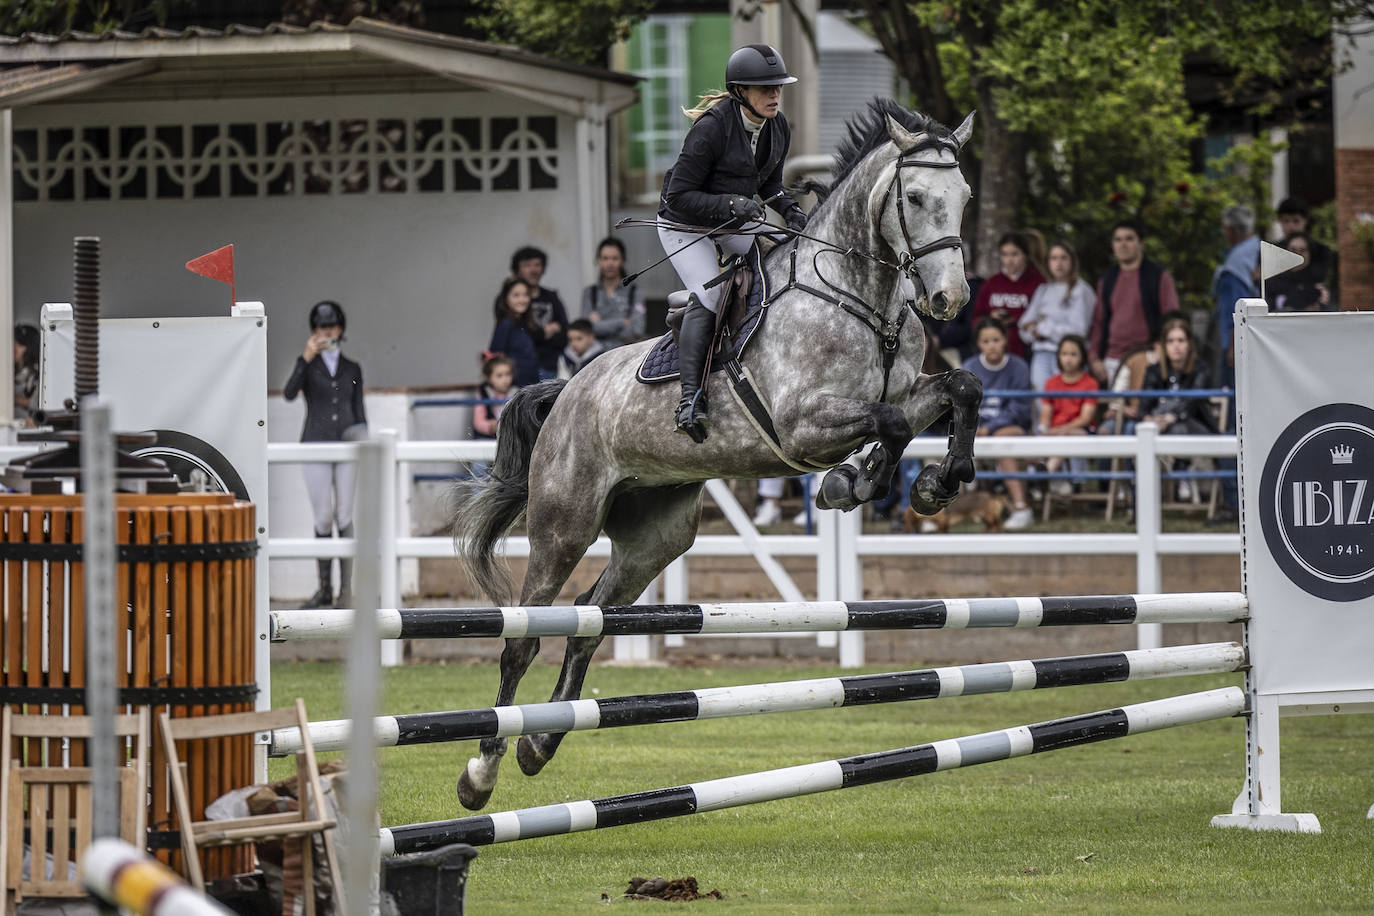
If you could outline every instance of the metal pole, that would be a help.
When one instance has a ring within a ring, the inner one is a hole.
[[[376,616],[381,596],[382,552],[388,518],[384,513],[386,479],[394,466],[394,438],[359,442],[356,482],[354,593],[356,612],[348,663],[347,709],[353,723],[348,752],[348,773],[345,802],[347,831],[343,865],[344,912],[354,916],[371,913],[372,892],[380,866],[377,831],[377,780],[376,755],[368,726],[377,713],[380,668]]]
[[[81,401],[82,429],[83,504],[85,529],[83,550],[87,655],[86,714],[92,718],[93,726],[88,754],[92,769],[93,837],[120,837],[118,765],[114,724],[116,704],[116,640],[125,637],[116,627],[114,497],[114,454],[110,407],[93,394]]]

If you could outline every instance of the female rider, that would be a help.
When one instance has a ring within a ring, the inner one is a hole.
[[[665,174],[660,209],[660,240],[690,295],[678,340],[682,395],[676,413],[676,428],[700,444],[706,437],[707,412],[702,376],[723,284],[707,289],[703,285],[720,273],[715,246],[727,255],[748,253],[756,233],[765,229],[763,206],[755,199],[756,194],[783,216],[790,230],[802,231],[808,222],[802,208],[782,191],[783,168],[790,142],[790,127],[778,109],[783,85],[795,82],[778,51],[764,44],[751,44],[734,51],[726,65],[726,91],[704,95],[696,108],[683,111],[693,122],[675,165]],[[707,243],[690,244],[720,223],[726,223],[725,232],[714,237],[714,247]]]

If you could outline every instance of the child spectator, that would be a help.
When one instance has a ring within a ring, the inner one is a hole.
[[[478,390],[478,397],[484,400],[502,402],[477,405],[473,416],[474,438],[485,439],[496,439],[500,415],[504,405],[518,390],[514,385],[515,362],[504,355],[492,354],[485,357],[482,368],[483,381]]]
[[[591,322],[597,339],[605,350],[644,338],[646,311],[643,297],[636,285],[623,286],[625,251],[623,243],[618,238],[608,237],[600,242],[597,253],[598,281],[582,290],[581,317]]]
[[[544,340],[543,329],[538,326],[531,309],[531,299],[529,285],[517,276],[504,281],[499,298],[499,319],[488,346],[490,353],[508,356],[515,366],[515,383],[522,387],[535,384],[540,381],[540,366],[535,344]]]
[[[1211,379],[1206,367],[1197,357],[1196,343],[1188,319],[1183,316],[1170,316],[1164,320],[1161,333],[1162,355],[1159,363],[1147,367],[1142,390],[1161,391],[1159,396],[1142,398],[1140,409],[1143,415],[1141,422],[1154,422],[1165,435],[1215,434],[1218,430],[1209,399],[1179,397],[1168,392],[1207,388]],[[1178,481],[1177,495],[1180,500],[1190,499],[1192,493],[1187,481]],[[1187,459],[1175,459],[1174,470],[1184,469],[1191,464]]]
[[[1094,398],[1047,398],[1040,401],[1040,416],[1036,431],[1042,435],[1084,435],[1092,431],[1098,401]],[[1052,376],[1045,382],[1044,391],[1077,391],[1096,393],[1098,388],[1097,380],[1086,371],[1089,362],[1087,340],[1079,334],[1068,334],[1061,340],[1057,354],[1059,373]],[[1049,489],[1057,495],[1066,496],[1072,492],[1072,484],[1069,480],[1059,479],[1051,482]],[[1056,472],[1064,463],[1063,457],[1052,457],[1046,460],[1046,470]]]
[[[1015,327],[1028,306],[1034,292],[1044,281],[1043,275],[1030,263],[1030,244],[1022,234],[1011,232],[1003,235],[999,241],[1000,272],[984,281],[979,289],[972,313],[972,319],[976,328],[980,326],[981,319],[988,317],[996,318],[1003,328]],[[1009,352],[1023,359],[1028,355],[1020,336],[1007,344]]]
[[[593,323],[585,319],[579,319],[570,323],[568,330],[568,343],[561,354],[558,369],[558,378],[570,379],[596,357],[604,353],[605,349],[595,336]]]
[[[1030,408],[1028,399],[1006,398],[986,393],[995,390],[1030,391],[1029,368],[1023,359],[1007,352],[1008,340],[1005,328],[998,319],[988,316],[979,321],[975,329],[976,340],[980,353],[964,361],[963,368],[978,377],[985,392],[979,410],[978,436],[1024,435],[1030,426]],[[1027,503],[1025,481],[1018,479],[1006,479],[1006,488],[1013,501],[1013,510],[1004,527],[1013,530],[1024,529],[1032,523],[1033,515]],[[1013,458],[1002,458],[997,461],[997,469],[1004,473],[1014,473],[1020,470],[1019,462]]]
[[[1091,327],[1096,298],[1093,288],[1080,278],[1077,254],[1069,243],[1059,240],[1051,246],[1048,253],[1050,280],[1037,288],[1031,297],[1028,307],[1019,320],[1018,327],[1022,339],[1031,349],[1029,368],[1032,387],[1037,390],[1044,390],[1047,380],[1063,367],[1057,363],[1061,340],[1069,334],[1086,338]]]

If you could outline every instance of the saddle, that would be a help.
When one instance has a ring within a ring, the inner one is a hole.
[[[723,265],[722,273],[706,286],[722,285],[726,287],[717,316],[717,324],[711,352],[710,369],[712,373],[719,371],[729,362],[738,361],[763,323],[770,298],[759,247],[755,244],[746,255],[734,256]],[[667,322],[670,331],[659,339],[642,361],[636,375],[638,382],[653,385],[679,380],[677,337],[690,295],[685,289],[669,294]]]

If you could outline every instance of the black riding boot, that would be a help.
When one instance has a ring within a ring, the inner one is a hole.
[[[702,443],[707,438],[707,403],[703,374],[709,349],[714,336],[716,316],[701,304],[696,297],[692,296],[683,318],[678,340],[682,396],[676,411],[676,431],[689,435],[695,443]]]
[[[340,572],[339,593],[334,606],[338,608],[351,608],[353,604],[352,581],[353,560],[349,558],[340,558],[339,562]],[[339,537],[344,538],[353,538],[353,527],[351,523],[347,526],[339,529]]]
[[[302,609],[332,608],[333,596],[331,575],[332,569],[332,559],[326,558],[317,559],[317,564],[319,584],[317,591],[302,605]],[[332,538],[332,533],[321,534],[316,531],[316,538]]]

